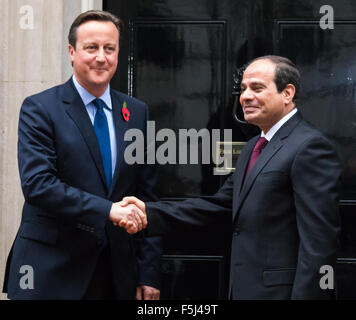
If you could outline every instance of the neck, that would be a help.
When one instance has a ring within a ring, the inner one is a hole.
[[[103,88],[96,88],[98,87],[92,88],[87,88],[85,87],[86,90],[90,93],[97,98],[98,98],[104,94],[104,93],[107,88],[107,86]]]
[[[79,79],[75,74],[75,77],[78,83],[86,90],[91,94],[97,98],[98,98],[103,95],[106,90],[107,89],[109,84],[108,83],[102,84],[97,84],[91,85],[84,82]]]
[[[264,132],[262,133],[267,134],[272,127],[276,124],[288,114],[295,108],[295,104],[294,103],[290,103],[290,104],[286,106],[283,113],[276,119],[271,123],[267,125],[263,126],[260,126],[260,129]]]

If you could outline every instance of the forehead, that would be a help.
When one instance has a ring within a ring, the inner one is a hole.
[[[276,68],[275,64],[271,62],[272,61],[265,59],[261,59],[263,60],[258,60],[250,64],[246,69],[243,75],[242,83],[245,84],[249,82],[268,82],[273,81],[274,83],[275,68]]]
[[[77,30],[77,39],[84,41],[87,39],[91,39],[95,38],[103,40],[109,38],[116,41],[119,39],[119,33],[114,23],[110,21],[87,21],[79,26]]]

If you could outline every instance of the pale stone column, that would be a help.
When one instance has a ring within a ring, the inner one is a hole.
[[[22,206],[24,201],[20,185],[17,163],[17,134],[19,110],[25,97],[36,93],[68,80],[72,72],[67,49],[67,36],[70,25],[76,16],[83,11],[102,8],[102,0],[0,0],[0,123],[0,288],[2,288],[6,260],[20,223]],[[6,295],[0,293],[0,299],[6,299]]]

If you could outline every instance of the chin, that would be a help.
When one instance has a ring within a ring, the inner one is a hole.
[[[251,123],[252,120],[252,123],[254,118],[255,117],[251,116],[251,114],[247,115],[244,115],[244,119],[248,122]]]
[[[93,79],[92,77],[92,83],[96,84],[97,85],[103,85],[109,83],[109,81],[106,76],[105,78],[94,77]]]
[[[244,119],[245,117],[245,122],[246,120],[249,124],[256,125],[257,125],[258,121],[256,121],[256,118],[252,116],[245,116]]]

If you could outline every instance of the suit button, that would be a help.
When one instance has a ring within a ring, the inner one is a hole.
[[[237,227],[236,227],[233,232],[234,237],[235,236],[238,236],[240,233],[240,229]]]

